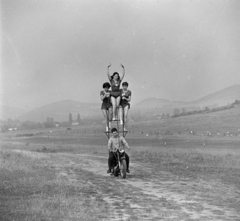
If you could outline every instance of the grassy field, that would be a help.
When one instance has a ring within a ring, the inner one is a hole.
[[[130,125],[127,139],[132,148],[129,154],[131,159],[130,173],[125,180],[111,178],[106,173],[108,156],[106,147],[107,139],[100,125],[75,127],[70,132],[63,128],[57,128],[53,130],[40,130],[18,131],[1,135],[0,166],[0,220],[124,220],[144,220],[148,218],[154,220],[240,220],[240,137],[237,123],[231,120],[238,115],[223,113],[185,117],[155,122],[147,122]],[[211,137],[206,135],[206,131],[216,131]],[[188,133],[192,130],[195,134]]]

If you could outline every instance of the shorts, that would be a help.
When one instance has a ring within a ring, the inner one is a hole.
[[[112,108],[112,104],[110,103],[105,103],[103,102],[101,107],[102,111],[103,109],[106,110],[108,110],[111,106]]]
[[[123,109],[124,109],[127,105],[129,110],[130,108],[130,103],[122,102],[119,104],[121,105]]]
[[[111,91],[110,95],[115,98],[119,97],[121,95],[121,91]]]

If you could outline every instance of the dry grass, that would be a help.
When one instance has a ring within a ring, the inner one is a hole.
[[[51,162],[50,155],[55,153],[84,154],[103,156],[107,156],[106,138],[104,134],[90,134],[79,137],[78,133],[63,136],[57,132],[51,137],[33,137],[30,139],[11,138],[12,145],[5,145],[0,152],[0,194],[1,198],[0,211],[0,216],[6,220],[97,220],[108,216],[109,211],[106,205],[103,201],[97,201],[89,197],[92,191],[91,186],[86,185],[85,179],[90,177],[89,172],[82,170],[78,170],[78,180],[74,182],[67,180],[60,176],[54,165]],[[132,147],[130,154],[132,162],[136,162],[149,167],[153,169],[153,173],[157,176],[165,171],[171,173],[177,177],[187,177],[196,182],[201,179],[207,182],[212,180],[240,190],[240,151],[237,139],[209,138],[195,137],[187,135],[181,136],[163,136],[159,138],[153,137],[141,137],[135,134],[129,134],[127,139]],[[234,208],[238,211],[239,204],[236,200],[220,196],[216,193],[214,201],[220,199],[230,208]],[[204,190],[199,186],[199,194],[204,194]],[[146,180],[151,178],[151,174],[143,178]],[[163,146],[164,142],[167,142],[167,147]],[[16,141],[25,143],[13,143]],[[24,150],[29,154],[23,154]],[[202,142],[206,143],[205,148]],[[138,174],[140,179],[142,174]],[[104,161],[105,164],[105,159],[98,159]]]
[[[74,182],[70,182],[58,176],[58,175],[54,169],[49,168],[48,159],[49,158],[33,157],[10,150],[2,149],[0,153],[0,168],[1,172],[0,181],[0,191],[1,195],[0,214],[1,220],[7,221],[8,220],[97,220],[100,214],[107,211],[105,205],[90,198],[87,194],[90,188],[90,187],[84,184],[84,177],[87,172],[85,171],[78,171],[79,176],[83,178],[82,181]]]

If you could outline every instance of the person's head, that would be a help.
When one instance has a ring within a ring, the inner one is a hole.
[[[128,86],[128,83],[127,82],[123,82],[122,85],[123,90],[127,90]]]
[[[118,130],[116,128],[112,128],[111,133],[112,131],[113,136],[116,137],[118,136]]]
[[[103,89],[106,91],[110,88],[110,84],[107,82],[106,81],[103,85]]]
[[[120,81],[120,77],[118,72],[114,72],[112,76],[110,77],[113,79],[118,81],[119,79]]]

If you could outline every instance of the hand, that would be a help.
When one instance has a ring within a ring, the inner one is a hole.
[[[111,63],[109,63],[108,68],[111,66]]]
[[[121,67],[124,68],[123,64],[121,64]]]

